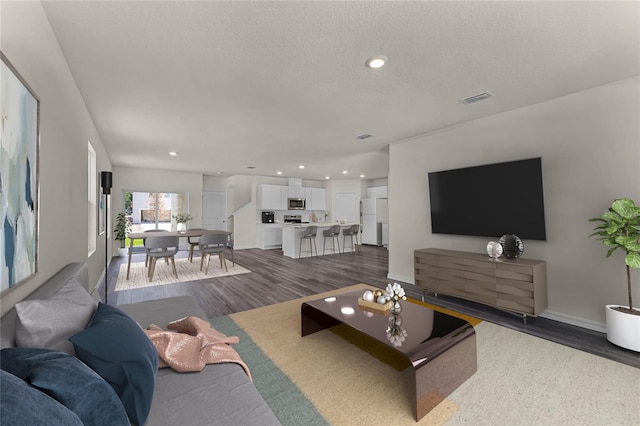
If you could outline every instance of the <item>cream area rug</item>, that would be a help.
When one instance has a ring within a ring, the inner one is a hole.
[[[267,358],[290,379],[312,404],[329,425],[636,425],[640,415],[640,369],[635,368],[484,321],[476,325],[478,371],[416,424],[409,394],[405,371],[399,371],[345,338],[334,330],[324,330],[304,337],[300,337],[300,305],[303,300],[324,297],[334,292],[314,296],[233,314],[229,316]],[[285,424],[297,424],[294,420]]]
[[[121,265],[119,271],[115,291],[136,289],[153,286],[172,284],[180,282],[202,280],[233,275],[249,273],[251,271],[237,264],[233,265],[231,261],[227,260],[228,271],[220,267],[219,257],[212,255],[207,276],[204,272],[207,260],[205,258],[205,264],[202,271],[200,271],[200,258],[194,258],[192,263],[187,259],[182,258],[175,260],[176,268],[178,275],[177,280],[173,274],[171,263],[166,263],[161,258],[157,261],[154,273],[153,281],[149,282],[144,262],[139,262],[131,263],[131,267],[128,281],[126,278],[127,270],[127,263]]]

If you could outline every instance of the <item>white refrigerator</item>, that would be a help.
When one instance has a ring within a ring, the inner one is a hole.
[[[382,245],[382,223],[388,223],[388,198],[370,198],[370,199],[361,199],[361,208],[362,244],[376,245],[378,246]]]

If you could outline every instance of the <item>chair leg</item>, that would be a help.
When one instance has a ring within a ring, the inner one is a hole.
[[[230,248],[231,253],[232,257],[232,266],[235,267],[234,253],[234,249],[232,248]]]
[[[313,249],[311,249],[311,242],[312,242],[315,249],[315,256],[317,257],[318,255],[317,246],[315,238],[311,240],[310,245],[311,252],[311,256],[313,256]]]
[[[228,271],[228,270],[225,257],[224,254],[224,252],[220,252],[219,256],[221,263],[221,268],[223,263],[224,264],[224,268],[227,273]]]
[[[205,270],[205,275],[207,275],[210,263],[211,258],[211,254],[208,254],[207,257],[208,257],[207,264]],[[204,257],[203,255],[203,259],[204,261]]]
[[[149,281],[150,283],[153,279],[154,272],[156,264],[156,258],[152,258],[150,259],[149,272]]]
[[[200,267],[200,271],[202,271],[204,262],[206,255],[207,254],[201,253],[201,260]],[[206,273],[205,274],[206,276]]]
[[[171,256],[170,259],[172,266],[173,273],[176,279],[178,278],[178,276],[175,264],[174,256]]]
[[[194,245],[190,245],[189,256],[189,258],[188,256],[190,262],[192,263],[193,261],[193,255],[194,249]]]

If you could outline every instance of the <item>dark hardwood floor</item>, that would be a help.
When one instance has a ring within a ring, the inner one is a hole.
[[[394,280],[387,279],[388,269],[388,254],[387,249],[361,245],[359,253],[337,255],[295,260],[284,256],[280,249],[268,250],[254,249],[236,250],[234,254],[236,262],[252,271],[251,273],[203,280],[114,292],[119,266],[126,263],[126,257],[112,259],[109,269],[108,299],[110,304],[116,305],[175,296],[188,295],[195,297],[209,318],[225,315],[345,287],[362,282],[382,288]],[[478,304],[447,296],[424,295],[424,301],[482,319],[632,366],[640,368],[640,354],[620,348],[608,342],[604,334],[544,318],[529,318],[525,321],[519,316]],[[409,297],[422,298],[422,291],[417,287],[406,283],[402,283]],[[134,254],[133,261],[144,262],[144,254]],[[179,253],[178,257],[187,257],[187,251]]]

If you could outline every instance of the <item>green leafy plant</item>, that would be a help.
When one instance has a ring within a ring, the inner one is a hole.
[[[193,218],[190,214],[186,213],[184,214],[182,214],[172,215],[172,218],[178,223],[185,223],[193,219]]]
[[[115,239],[120,241],[120,248],[125,248],[125,242],[127,235],[131,230],[131,225],[126,216],[124,212],[119,212],[116,218],[116,222],[114,230],[115,232]]]
[[[640,268],[640,208],[630,199],[625,198],[614,200],[610,208],[600,216],[589,220],[592,222],[601,222],[590,236],[596,236],[605,246],[609,247],[606,257],[609,258],[616,250],[620,249],[625,252],[625,261],[627,276],[629,308],[620,307],[617,310],[637,315],[640,315],[640,310],[633,309],[632,299],[630,267],[636,269]]]

